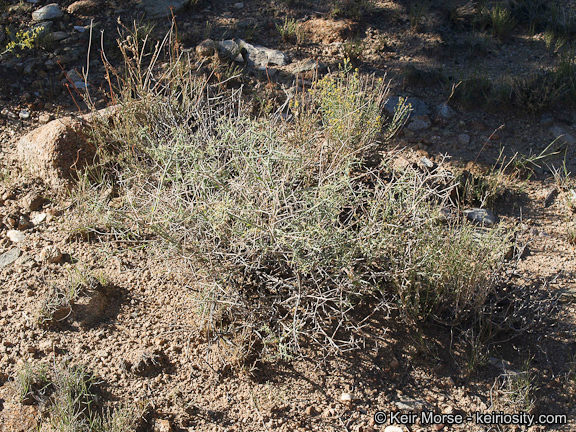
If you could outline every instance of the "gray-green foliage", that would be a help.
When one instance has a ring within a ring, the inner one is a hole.
[[[396,115],[394,125],[384,125],[379,116],[387,90],[382,80],[365,79],[347,68],[318,82],[312,91],[298,96],[289,104],[295,119],[291,124],[277,116],[255,119],[246,114],[239,93],[227,92],[194,75],[187,62],[175,57],[161,79],[145,84],[141,77],[150,75],[141,69],[135,54],[127,57],[127,66],[122,113],[115,128],[97,128],[94,135],[99,147],[112,146],[120,157],[117,177],[126,205],[115,214],[136,229],[152,232],[188,260],[197,277],[205,282],[198,297],[207,327],[226,325],[226,331],[253,329],[254,337],[280,341],[294,352],[303,340],[320,342],[327,349],[339,350],[357,347],[361,322],[354,316],[357,303],[370,298],[374,308],[389,305],[393,298],[405,314],[418,321],[433,316],[451,321],[463,318],[478,309],[491,291],[504,243],[500,234],[477,237],[468,225],[445,225],[439,222],[439,205],[445,203],[454,184],[450,173],[440,169],[430,173],[412,170],[398,172],[388,166],[386,159],[379,167],[365,168],[365,158],[405,120]]]
[[[96,388],[98,383],[95,375],[87,371],[85,367],[78,365],[61,364],[50,367],[43,365],[33,365],[25,362],[17,374],[13,383],[19,402],[28,404],[37,403],[43,404],[46,414],[41,421],[50,426],[52,430],[59,432],[131,432],[136,428],[146,408],[132,404],[111,409],[103,410],[97,401]]]

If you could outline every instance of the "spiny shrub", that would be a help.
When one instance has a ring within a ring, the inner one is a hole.
[[[255,119],[246,114],[240,91],[226,91],[194,73],[189,61],[171,50],[170,64],[154,80],[152,70],[137,63],[141,47],[124,44],[127,73],[115,98],[123,103],[114,129],[104,124],[94,130],[95,144],[115,158],[117,185],[125,205],[113,213],[131,229],[155,234],[159,241],[189,262],[197,283],[198,310],[207,331],[229,336],[229,345],[242,340],[255,349],[273,349],[282,354],[297,352],[303,343],[316,343],[331,352],[358,348],[366,315],[396,304],[407,317],[419,321],[435,316],[448,322],[463,319],[477,311],[491,291],[503,247],[503,235],[475,238],[473,226],[457,224],[450,226],[440,224],[439,205],[446,204],[455,179],[445,170],[396,172],[386,161],[376,168],[366,169],[365,160],[404,122],[404,115],[394,116],[390,125],[380,116],[387,93],[386,82],[345,69],[319,80],[310,91],[296,96],[290,104],[295,119],[287,123],[277,115]],[[249,360],[251,350],[234,350]],[[371,313],[359,306],[369,304]]]

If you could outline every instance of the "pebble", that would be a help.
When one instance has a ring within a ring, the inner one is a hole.
[[[206,39],[198,45],[196,46],[195,50],[198,57],[210,57],[214,54],[216,49],[216,45],[214,41],[210,39]]]
[[[51,263],[58,263],[62,261],[63,255],[59,248],[53,245],[49,245],[43,249],[40,255],[42,260]]]
[[[58,31],[54,32],[49,35],[52,40],[57,42],[68,38],[69,36],[69,34],[67,32],[63,31]]]
[[[9,230],[6,234],[7,237],[14,243],[19,243],[24,241],[26,236],[23,232],[16,230]]]
[[[340,400],[343,402],[349,402],[353,400],[353,396],[349,393],[342,393],[340,397]]]
[[[46,353],[52,352],[54,347],[53,348],[53,344],[51,340],[42,340],[38,345],[38,349]]]
[[[96,12],[96,11],[99,6],[99,1],[93,0],[79,0],[69,5],[67,9],[68,13],[76,15],[89,15]]]
[[[71,70],[66,74],[68,82],[72,82],[74,86],[78,89],[83,89],[87,87],[87,84],[84,79],[75,69]]]
[[[171,425],[169,421],[164,419],[155,419],[153,425],[153,431],[156,432],[172,432],[173,430]]]
[[[464,133],[458,135],[458,142],[461,144],[466,146],[467,145],[470,143],[470,135]]]
[[[422,411],[427,405],[426,401],[408,398],[404,398],[395,402],[394,403],[399,410],[418,411]]]
[[[32,192],[23,197],[22,204],[25,209],[29,211],[37,211],[41,209],[44,202],[44,197],[38,193]]]
[[[12,118],[16,118],[18,116],[11,111],[6,108],[4,108],[0,111],[0,115],[1,114],[8,117]]]
[[[430,113],[428,106],[424,101],[417,98],[411,98],[405,98],[405,103],[411,105],[411,116],[428,116]],[[393,115],[401,97],[389,97],[384,106],[384,110],[388,116],[392,116]]]
[[[52,3],[41,8],[32,13],[32,19],[35,21],[40,21],[56,19],[62,17],[64,14],[57,3]]]
[[[39,123],[44,124],[45,124],[53,120],[53,116],[51,114],[47,113],[44,113],[40,115],[38,119]]]
[[[481,123],[476,121],[472,121],[470,124],[470,128],[475,131],[485,131],[487,128],[487,126]]]
[[[420,131],[428,129],[431,126],[431,122],[427,115],[421,115],[423,116],[418,116],[413,119],[408,125],[408,129],[412,131]]]
[[[306,408],[305,413],[308,416],[314,416],[318,414],[318,411],[316,407],[312,405]]]
[[[30,112],[26,109],[22,109],[19,114],[19,118],[22,119],[29,119],[30,117]]]
[[[236,9],[240,9],[244,8],[244,3],[242,2],[238,2],[234,4],[234,8]]]
[[[437,115],[441,118],[445,120],[448,120],[452,118],[456,115],[456,113],[448,104],[444,103],[439,105],[436,107],[437,113]]]
[[[384,432],[403,432],[405,431],[401,428],[400,427],[391,425],[392,426],[387,426],[384,430]]]
[[[492,227],[497,221],[497,218],[491,210],[487,209],[474,208],[473,209],[464,210],[464,213],[469,221],[488,227]]]

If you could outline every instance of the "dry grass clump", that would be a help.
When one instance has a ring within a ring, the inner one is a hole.
[[[371,314],[397,305],[406,317],[418,322],[433,317],[448,322],[465,319],[478,310],[492,289],[504,247],[504,237],[498,231],[480,238],[472,227],[461,222],[442,224],[439,207],[447,204],[455,182],[450,173],[440,168],[433,171],[394,170],[386,159],[377,167],[367,168],[366,160],[405,120],[398,114],[388,125],[380,115],[388,91],[384,81],[362,76],[348,67],[317,82],[311,91],[297,96],[285,106],[293,115],[290,123],[273,114],[263,119],[248,116],[240,90],[228,91],[195,74],[190,61],[169,44],[169,35],[144,66],[145,59],[135,37],[120,44],[126,58],[125,72],[115,96],[123,106],[113,129],[107,125],[94,129],[94,139],[115,161],[114,179],[123,203],[112,215],[138,231],[152,233],[188,261],[197,278],[198,311],[208,331],[226,338],[230,346],[247,340],[251,350],[233,349],[234,354],[249,360],[251,351],[261,350],[286,357],[297,351],[302,343],[315,342],[330,352],[357,348],[365,337],[361,330]],[[162,50],[169,51],[169,62],[157,76],[152,72]]]
[[[63,364],[48,367],[44,365],[34,365],[25,362],[12,383],[12,387],[19,402],[25,404],[39,404],[43,410],[42,423],[42,430],[48,430],[62,432],[128,432],[136,430],[139,426],[146,407],[134,404],[118,407],[114,409],[105,409],[99,405],[96,391],[98,383],[95,375],[87,371],[83,366]]]

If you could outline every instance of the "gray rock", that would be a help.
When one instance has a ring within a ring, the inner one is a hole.
[[[78,89],[82,89],[86,88],[87,84],[82,76],[75,70],[71,70],[66,74],[67,78],[67,81],[73,83],[74,86]]]
[[[144,10],[148,19],[157,19],[171,16],[172,12],[176,13],[182,10],[189,4],[190,0],[140,0],[139,4]]]
[[[216,48],[216,44],[213,40],[209,39],[202,41],[199,45],[196,46],[195,50],[198,57],[210,57],[215,54]]]
[[[244,3],[242,2],[238,2],[234,4],[234,8],[239,10],[240,9],[244,8]]]
[[[239,44],[242,50],[242,55],[248,66],[253,67],[266,67],[271,65],[284,66],[289,63],[289,56],[281,51],[259,46],[252,45],[245,41],[240,39]]]
[[[427,115],[420,115],[422,116],[413,117],[407,128],[412,131],[421,131],[430,128],[431,124],[431,122]]]
[[[67,32],[63,31],[57,31],[48,35],[48,37],[52,40],[56,42],[66,39],[70,36],[69,35]]]
[[[566,199],[566,203],[569,209],[573,211],[576,211],[576,192],[574,189],[570,189],[572,190],[569,190],[568,195]]]
[[[428,105],[423,101],[417,98],[406,98],[405,102],[411,106],[411,111],[410,116],[429,116],[430,112]],[[393,116],[396,108],[400,100],[400,97],[390,97],[386,102],[384,106],[384,110],[389,116]]]
[[[468,220],[474,223],[488,227],[492,227],[493,225],[497,223],[497,218],[491,210],[487,209],[473,208],[475,209],[464,210],[464,214],[465,214]]]
[[[420,158],[420,162],[421,166],[429,170],[434,170],[432,169],[436,168],[436,164],[432,161],[429,159],[425,157]]]
[[[267,67],[271,65],[282,66],[289,64],[289,56],[280,51],[260,46],[253,45],[241,39],[235,40],[226,40],[218,42],[218,52],[221,57],[238,62],[244,62],[251,67]]]
[[[75,15],[87,16],[97,12],[98,8],[102,6],[99,0],[80,0],[76,1],[68,6],[67,11],[69,13]]]
[[[32,18],[34,21],[38,21],[51,20],[59,18],[63,16],[64,14],[59,5],[55,3],[51,3],[37,10],[32,13]]]
[[[445,120],[448,120],[452,118],[457,114],[448,104],[444,103],[437,106],[436,109],[438,117],[439,117]]]
[[[399,410],[405,410],[413,412],[420,412],[427,408],[428,404],[426,401],[406,397],[394,402],[394,403]]]
[[[557,141],[555,147],[557,148],[564,145],[572,146],[576,146],[576,138],[572,135],[566,131],[567,130],[560,126],[552,126],[549,131]]]
[[[19,257],[21,253],[20,249],[19,249],[15,247],[0,255],[0,269],[1,269],[13,263]]]
[[[47,36],[51,33],[53,24],[51,21],[46,21],[35,24],[31,28],[31,30],[36,33],[38,37],[43,37]]]
[[[468,145],[470,142],[470,135],[462,133],[464,134],[458,134],[458,142],[462,145]]]
[[[241,54],[241,50],[240,46],[236,41],[232,40],[226,40],[218,42],[217,49],[220,56],[221,57],[230,61],[244,62],[244,60]]]

